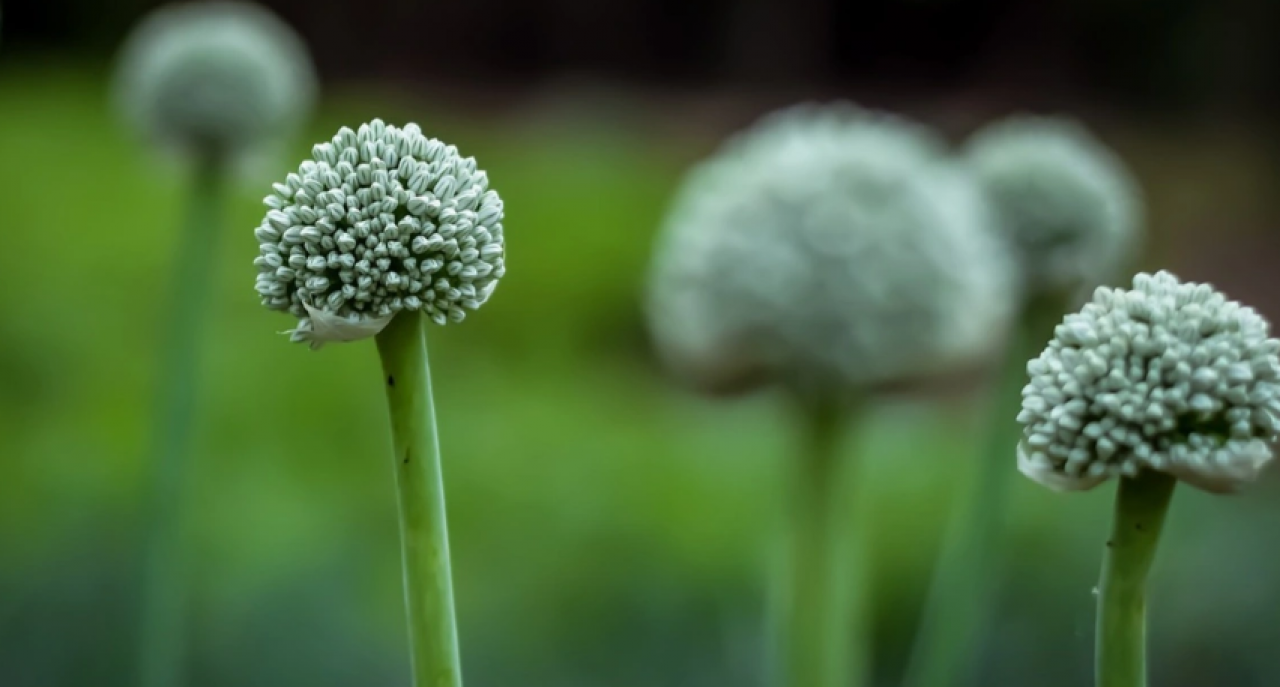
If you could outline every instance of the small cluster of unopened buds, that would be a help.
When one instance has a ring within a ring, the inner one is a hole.
[[[1254,310],[1227,299],[1207,284],[1183,283],[1168,272],[1135,276],[1132,290],[1100,288],[1080,313],[1067,316],[1040,357],[1028,363],[1030,382],[1023,391],[1023,409],[1018,418],[1025,428],[1018,452],[1020,469],[1032,478],[1057,489],[1088,489],[1114,476],[1133,476],[1143,469],[1165,471],[1208,491],[1229,491],[1254,478],[1272,456],[1270,445],[1280,432],[1280,342],[1269,336],[1269,324]]]
[[[397,312],[423,311],[439,324],[460,320],[487,300],[504,273],[503,204],[472,157],[462,157],[455,147],[425,136],[414,123],[401,128],[375,120],[354,131],[344,127],[328,142],[315,145],[312,159],[304,162],[263,201],[270,209],[255,233],[260,245],[256,288],[267,308],[289,312],[300,319],[292,338],[318,346],[328,341],[348,341],[376,334]]]

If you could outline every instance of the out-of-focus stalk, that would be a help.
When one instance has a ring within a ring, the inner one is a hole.
[[[1002,566],[1002,534],[1008,508],[1008,493],[1015,476],[1015,449],[1022,431],[1016,419],[1022,401],[1020,391],[1026,381],[1026,361],[1036,355],[1061,319],[1065,305],[1061,299],[1041,297],[1025,308],[1006,352],[994,394],[989,403],[985,436],[968,492],[959,497],[934,575],[923,618],[904,681],[904,687],[944,687],[967,684],[973,680],[972,670],[992,604],[991,593]]]
[[[850,687],[862,683],[864,648],[854,611],[858,595],[852,550],[852,534],[845,499],[848,484],[840,451],[846,408],[832,404],[807,406],[803,451],[789,467],[784,571],[778,632],[783,684],[787,687]]]
[[[187,497],[194,409],[197,396],[198,364],[202,322],[207,312],[208,293],[222,210],[223,169],[217,156],[207,154],[195,168],[174,273],[175,287],[167,310],[165,339],[151,445],[149,503],[145,516],[150,530],[146,539],[138,649],[138,684],[142,687],[175,687],[185,684],[186,636],[185,515],[183,505]]]

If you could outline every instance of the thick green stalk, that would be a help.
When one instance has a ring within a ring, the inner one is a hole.
[[[904,687],[944,687],[971,683],[979,643],[988,620],[992,593],[1002,565],[1001,535],[1007,514],[1008,493],[1016,472],[1014,455],[1022,430],[1016,419],[1021,406],[1021,389],[1027,383],[1026,362],[1038,354],[1062,317],[1064,303],[1045,298],[1026,307],[1005,356],[1000,379],[989,402],[988,415],[981,455],[976,456],[977,469],[966,493],[960,496],[943,544],[904,682]]]
[[[841,465],[839,448],[845,414],[840,407],[822,405],[806,408],[807,432],[804,452],[791,465],[787,506],[787,534],[779,635],[784,687],[849,687],[862,683],[862,647],[854,627],[857,578],[850,559],[853,530],[842,497],[848,482]]]
[[[1111,536],[1106,544],[1098,593],[1098,610],[1096,634],[1096,687],[1146,687],[1145,633],[1146,627],[1146,584],[1163,524],[1176,484],[1175,478],[1163,472],[1145,471],[1134,477],[1121,479],[1117,489]]]
[[[403,562],[403,572],[414,687],[461,687],[462,680],[452,588],[443,478],[426,344],[425,317],[420,313],[401,312],[376,338],[391,418]]]
[[[223,170],[212,157],[198,167],[192,182],[185,223],[179,242],[166,328],[150,458],[151,473],[146,520],[148,526],[142,584],[136,682],[141,687],[180,687],[185,684],[186,642],[186,606],[183,504],[187,495],[190,443],[196,393],[201,325],[205,317],[214,255],[221,223]]]

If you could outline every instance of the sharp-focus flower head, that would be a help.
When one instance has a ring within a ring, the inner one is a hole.
[[[1169,272],[1136,275],[1131,290],[1100,288],[1080,313],[1067,316],[1042,354],[1027,365],[1031,381],[1023,390],[1023,438],[1018,448],[1019,467],[1027,476],[1060,491],[1090,489],[1113,475],[1135,475],[1142,469],[1165,471],[1207,491],[1230,491],[1253,478],[1272,456],[1270,445],[1280,428],[1280,340],[1269,338],[1269,324],[1255,311],[1227,299],[1207,284],[1182,283]]]
[[[996,122],[977,132],[967,145],[967,158],[989,198],[1000,224],[1022,263],[1024,286],[1032,295],[1040,293],[1079,294],[1115,278],[1140,243],[1142,206],[1138,187],[1121,160],[1078,123],[1062,119],[1022,116]]]
[[[285,133],[308,113],[316,90],[314,71],[305,45],[287,25],[263,7],[240,2],[209,2],[163,6],[144,18],[127,40],[117,66],[115,93],[117,104],[130,124],[149,139],[183,152],[212,152],[238,154]]]
[[[418,125],[408,124],[402,129],[374,120],[355,131],[344,127],[328,142],[314,145],[313,155],[263,200],[270,210],[254,233],[260,244],[256,290],[268,308],[287,312],[301,319],[291,339],[310,342],[314,349],[329,341],[349,341],[376,335],[398,311],[424,311],[438,324],[464,320],[466,310],[478,309],[489,297],[504,273],[503,204],[474,158],[461,156],[455,147],[423,135]]]
[[[794,107],[774,114],[732,139],[688,175],[661,232],[650,276],[647,310],[655,345],[669,367],[694,386],[710,392],[741,392],[766,381],[836,392],[915,380],[970,359],[998,337],[1013,300],[1009,263],[1001,243],[989,230],[984,201],[969,176],[947,161],[944,143],[920,125],[846,105]]]

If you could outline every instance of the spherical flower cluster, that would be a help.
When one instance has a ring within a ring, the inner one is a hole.
[[[143,135],[163,145],[187,153],[238,155],[287,132],[309,111],[316,89],[316,79],[306,46],[288,26],[265,8],[240,2],[209,2],[164,6],[148,15],[127,39],[116,71],[115,100],[129,123]]]
[[[1269,338],[1269,325],[1258,313],[1224,297],[1207,284],[1182,283],[1169,272],[1135,276],[1132,290],[1098,288],[1091,303],[1065,319],[1040,357],[1027,364],[1031,382],[1023,389],[1023,409],[1017,420],[1025,426],[1018,450],[1019,468],[1031,478],[1056,489],[1087,490],[1113,476],[1132,476],[1144,469],[1164,471],[1208,491],[1229,491],[1252,479],[1272,455],[1270,446],[1280,429],[1280,340]]]
[[[310,342],[313,348],[329,341],[348,341],[376,335],[398,311],[423,311],[439,324],[464,320],[466,310],[478,309],[489,297],[504,274],[503,204],[472,157],[461,157],[455,147],[425,136],[415,123],[399,128],[374,120],[355,131],[344,127],[328,142],[313,146],[313,159],[305,161],[263,200],[270,210],[254,233],[260,244],[256,290],[268,308],[285,311],[301,319],[291,339]]]
[[[649,280],[647,311],[654,342],[665,363],[692,385],[709,392],[738,392],[767,381],[833,392],[911,381],[971,359],[998,338],[1012,305],[1010,265],[999,240],[989,232],[985,204],[971,179],[948,161],[943,143],[920,125],[846,105],[796,107],[776,113],[726,143],[719,152],[690,172],[661,232]]]
[[[975,134],[967,145],[967,159],[989,198],[1002,228],[1021,261],[1024,286],[1029,293],[1080,294],[1115,278],[1135,252],[1140,238],[1142,209],[1138,187],[1120,159],[1077,123],[1068,120],[1034,117],[1015,117],[989,125]]]

